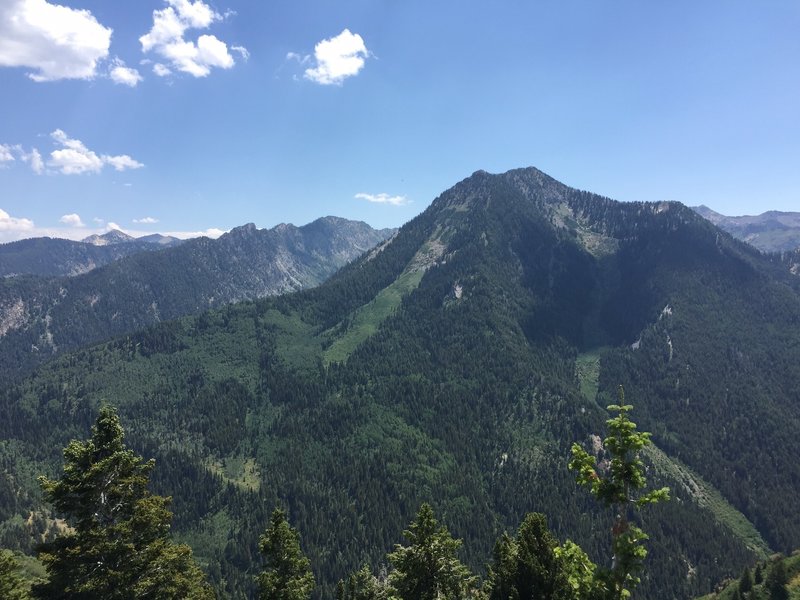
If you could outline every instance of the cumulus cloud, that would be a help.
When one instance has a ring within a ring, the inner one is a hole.
[[[395,206],[401,206],[409,203],[406,197],[398,195],[392,196],[385,193],[374,194],[362,193],[357,193],[354,198],[365,200],[372,203],[387,204]]]
[[[158,63],[154,66],[154,72],[160,76],[168,75],[172,69],[188,73],[196,77],[206,77],[214,67],[226,69],[233,67],[235,63],[226,43],[212,35],[204,34],[199,36],[196,41],[186,40],[185,35],[189,29],[205,29],[215,22],[220,21],[225,18],[201,0],[165,0],[167,4],[166,8],[153,11],[153,25],[150,31],[139,38],[144,53],[154,52],[168,61],[169,66]],[[246,60],[249,55],[248,51],[242,46],[231,47]]]
[[[67,225],[71,227],[85,227],[79,215],[74,213],[64,215],[58,220],[62,223]]]
[[[134,219],[131,221],[135,224],[154,224],[159,222],[159,220],[155,218],[151,217],[147,216],[149,217],[145,217],[138,219]]]
[[[65,132],[59,129],[52,132],[51,137],[60,148],[51,153],[47,165],[66,175],[89,173],[99,173],[105,165],[111,165],[116,171],[123,171],[127,169],[137,169],[145,166],[127,155],[112,156],[108,155],[99,156],[93,151],[88,149],[80,140],[69,138]]]
[[[66,79],[91,79],[96,75],[99,62],[108,56],[112,30],[100,24],[90,11],[71,8],[41,0],[1,0],[0,5],[0,66],[29,68],[28,77],[38,82]]]
[[[347,78],[357,75],[364,66],[366,60],[370,55],[360,35],[351,33],[348,28],[337,36],[320,41],[316,44],[314,52],[315,66],[305,70],[304,77],[310,80],[323,85],[340,85]]]
[[[16,218],[11,216],[6,212],[0,208],[0,230],[3,234],[3,237],[7,237],[7,233],[13,233],[18,232],[22,233],[29,232],[34,229],[34,223],[32,220],[25,218]]]
[[[138,70],[126,66],[124,62],[118,58],[115,58],[112,62],[109,71],[109,76],[115,83],[134,87],[143,79]]]

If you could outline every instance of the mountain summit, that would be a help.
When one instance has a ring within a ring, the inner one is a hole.
[[[648,513],[649,558],[641,593],[645,598],[690,597],[773,551],[786,552],[800,544],[800,517],[796,509],[800,471],[799,454],[800,302],[797,277],[679,203],[621,203],[569,187],[533,168],[495,175],[479,171],[438,196],[422,214],[318,287],[169,322],[53,361],[0,395],[0,435],[21,449],[7,459],[29,473],[31,460],[51,468],[77,425],[90,423],[100,403],[113,398],[123,420],[136,424],[131,439],[157,459],[162,492],[175,497],[176,527],[210,568],[220,591],[247,598],[253,578],[245,571],[274,504],[288,506],[325,593],[365,561],[376,564],[396,542],[422,502],[432,502],[455,536],[464,539],[465,559],[474,569],[484,568],[497,536],[516,527],[528,511],[545,512],[557,536],[576,540],[598,563],[607,564],[608,522],[591,498],[576,486],[566,466],[570,446],[576,439],[600,455],[606,410],[622,383],[641,429],[653,432],[654,449],[645,456],[651,479],[672,487],[674,500]],[[231,245],[252,233],[230,234]]]
[[[97,234],[91,235],[83,239],[82,242],[98,246],[112,245],[115,244],[128,243],[137,239],[117,229],[112,229],[104,234]]]

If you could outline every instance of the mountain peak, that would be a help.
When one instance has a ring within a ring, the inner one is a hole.
[[[94,234],[83,239],[82,242],[98,246],[102,246],[115,244],[133,242],[135,238],[118,229],[112,229],[108,232],[101,235]]]

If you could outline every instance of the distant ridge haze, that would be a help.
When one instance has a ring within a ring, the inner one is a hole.
[[[765,252],[782,252],[791,251],[800,248],[800,212],[790,212],[770,210],[759,215],[727,216],[717,212],[704,205],[691,208],[696,212],[725,231]]]

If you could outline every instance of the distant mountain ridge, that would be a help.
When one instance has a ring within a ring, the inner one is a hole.
[[[202,237],[157,251],[136,253],[73,277],[42,278],[21,276],[0,281],[0,372],[37,364],[58,352],[139,329],[163,320],[172,319],[236,301],[260,298],[317,285],[341,267],[392,234],[392,229],[374,230],[367,224],[334,217],[324,217],[301,227],[283,223],[271,229],[258,229],[251,223],[234,229],[215,240]],[[126,248],[136,243],[116,234],[109,238],[122,241],[104,246],[82,245],[88,248],[109,249]]]
[[[800,248],[800,212],[767,211],[759,215],[751,216],[727,216],[719,213],[704,205],[691,208],[696,212],[714,224],[737,238],[746,242],[765,252],[783,252],[792,251]]]
[[[141,242],[158,245],[164,247],[180,244],[184,240],[171,236],[166,236],[158,233],[142,236],[137,238],[117,229],[113,229],[104,234],[97,234],[91,235],[83,239],[82,242],[96,246],[104,246],[120,244],[127,244],[137,242]]]
[[[157,250],[182,244],[183,240],[174,237],[155,234],[135,238],[118,230],[113,230],[105,234],[89,236],[81,241],[45,237],[25,239],[0,245],[0,277],[25,275],[50,276],[73,276],[82,274],[114,261],[140,252]]]

